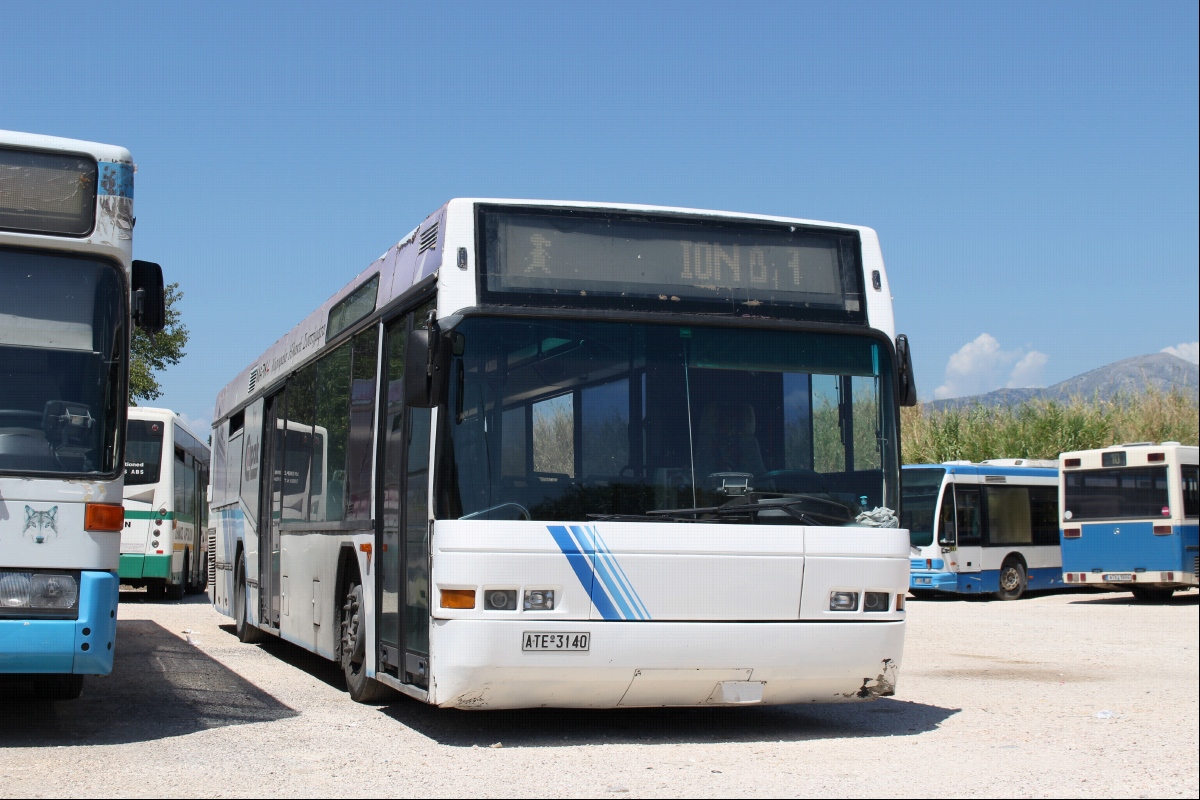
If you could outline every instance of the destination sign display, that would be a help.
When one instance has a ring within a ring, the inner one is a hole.
[[[562,213],[505,209],[484,212],[486,290],[495,302],[519,302],[522,297],[537,304],[647,307],[675,303],[716,307],[711,309],[749,314],[782,307],[809,312],[789,315],[862,320],[861,275],[858,237],[853,231],[665,216],[606,214],[600,212]]]

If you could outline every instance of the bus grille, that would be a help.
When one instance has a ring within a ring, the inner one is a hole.
[[[216,573],[217,569],[216,560],[216,529],[210,529],[207,531],[208,545],[207,568],[209,585],[214,586],[216,582]]]
[[[1194,574],[1196,578],[1198,583],[1200,583],[1200,556],[1196,556],[1194,559]]]
[[[432,226],[421,233],[418,254],[423,253],[433,248],[436,243],[438,235],[438,224],[436,221]]]

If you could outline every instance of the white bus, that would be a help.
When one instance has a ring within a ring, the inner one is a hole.
[[[206,490],[209,484],[210,451],[207,445],[187,428],[172,410],[147,407],[130,407],[128,411],[124,495],[125,521],[121,539],[119,574],[122,585],[145,586],[152,599],[181,599],[185,593],[197,594],[205,590],[208,579],[207,516]]]
[[[84,675],[110,673],[115,642],[118,556],[122,523],[122,476],[131,320],[152,330],[163,327],[164,305],[161,269],[155,264],[132,260],[134,164],[125,148],[36,135],[0,131],[0,673],[30,676],[35,691],[58,699],[79,696]]]
[[[1176,590],[1187,590],[1200,584],[1200,447],[1175,442],[1142,442],[1097,449],[1062,453],[1062,535],[1063,569],[1068,583],[1132,592],[1138,601],[1160,602],[1168,600]]]
[[[910,588],[917,594],[934,591],[975,595],[990,594],[1001,600],[1016,600],[1028,591],[1063,587],[1058,531],[1058,474],[1056,461],[1027,459],[996,459],[979,462],[960,461],[923,465],[907,465],[902,469],[903,497],[902,525],[910,531],[912,550]]]
[[[444,205],[246,368],[217,395],[213,438],[214,604],[234,619],[242,641],[276,635],[341,663],[352,698],[370,702],[392,689],[438,706],[463,708],[673,706],[856,701],[893,693],[902,655],[909,562],[907,532],[899,529],[899,404],[916,402],[906,338],[894,336],[889,289],[876,234],[868,228],[773,217],[645,206],[462,199]],[[292,480],[313,463],[305,435],[326,430],[320,473]]]

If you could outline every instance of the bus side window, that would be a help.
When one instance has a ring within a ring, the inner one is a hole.
[[[978,488],[963,489],[956,489],[956,502],[958,537],[959,546],[981,544],[980,513],[980,493]]]
[[[1193,518],[1200,516],[1200,468],[1196,465],[1182,465],[1181,470],[1183,497],[1184,517]]]
[[[945,488],[943,495],[940,513],[938,541],[940,545],[951,547],[955,546],[957,539],[956,532],[954,490],[953,485],[948,484]]]

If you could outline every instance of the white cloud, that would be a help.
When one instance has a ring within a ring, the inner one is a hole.
[[[1200,340],[1193,342],[1187,342],[1164,348],[1161,352],[1168,353],[1196,364],[1200,364]]]
[[[988,333],[983,333],[951,356],[946,368],[943,383],[934,390],[935,400],[985,393],[1002,387],[1017,388],[1040,386],[1042,371],[1049,359],[1046,355],[1035,350],[1004,350],[996,339]]]

